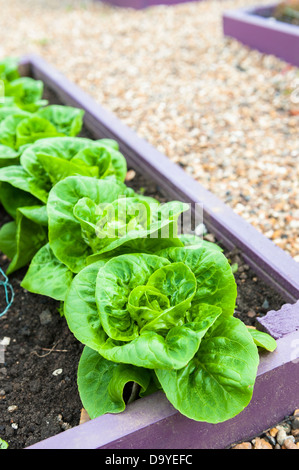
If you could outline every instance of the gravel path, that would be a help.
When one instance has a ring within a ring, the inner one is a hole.
[[[274,57],[253,51],[233,40],[222,38],[222,10],[253,4],[256,0],[215,1],[193,2],[172,7],[160,6],[140,11],[112,8],[100,2],[55,0],[0,0],[0,29],[5,32],[1,39],[0,56],[17,55],[32,52],[40,54],[67,76],[92,95],[98,101],[174,161],[179,163],[201,183],[225,201],[238,213],[299,261],[299,143],[298,139],[299,117],[299,104],[295,103],[295,92],[299,87],[299,75],[297,69]]]
[[[0,28],[1,32],[0,57],[30,53],[38,53],[95,98],[102,105],[114,113],[140,135],[181,166],[203,185],[213,192],[299,262],[299,143],[298,139],[299,119],[299,104],[295,102],[299,94],[299,74],[297,69],[274,57],[253,51],[233,40],[222,38],[222,10],[255,4],[257,0],[210,1],[178,5],[174,7],[155,7],[142,11],[112,8],[99,2],[77,0],[0,0]],[[263,436],[243,445],[248,448],[284,448],[282,435],[276,427]],[[284,430],[289,438],[288,446],[292,447],[299,439],[294,416],[284,423]],[[264,5],[273,0],[263,0]]]

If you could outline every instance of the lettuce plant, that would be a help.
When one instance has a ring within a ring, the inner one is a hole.
[[[47,217],[46,206],[29,206],[27,207],[21,207],[16,210],[16,219],[5,224],[0,230],[0,248],[2,252],[6,254],[11,261],[6,272],[8,275],[17,270],[27,265],[39,249],[47,243],[48,239]]]
[[[105,139],[97,141],[75,137],[56,138],[42,139],[33,144],[25,147],[21,156],[19,165],[11,165],[0,169],[0,200],[5,209],[15,220],[3,226],[0,231],[0,249],[13,261],[8,269],[8,274],[26,265],[31,260],[33,255],[48,241],[48,234],[44,222],[45,206],[51,189],[56,183],[69,175],[85,175],[96,179],[107,178],[124,181],[126,173],[126,161],[122,154],[117,150],[117,144],[113,141]],[[21,249],[22,239],[27,245],[27,250]],[[42,215],[41,221],[38,216]]]
[[[0,61],[0,80],[4,81],[5,82],[10,82],[19,78],[20,78],[20,76],[18,68],[18,59],[13,57],[8,57],[1,60]]]
[[[119,252],[145,251],[150,252],[166,246],[182,244],[177,237],[177,222],[179,216],[189,205],[174,201],[162,205],[155,199],[138,195],[131,189],[124,185],[123,187],[113,185],[111,180],[100,180],[83,177],[69,177],[56,184],[51,191],[48,200],[47,209],[49,220],[49,243],[56,257],[65,264],[75,273],[79,272],[87,264]]]
[[[166,204],[161,204],[155,199],[136,194],[133,190],[122,183],[109,178],[100,180],[94,178],[79,176],[71,176],[57,183],[50,192],[47,206],[49,243],[38,251],[34,257],[22,284],[29,291],[52,297],[58,300],[64,300],[67,289],[74,274],[79,272],[86,266],[100,259],[110,258],[120,253],[133,252],[153,252],[160,248],[172,246],[184,246],[177,236],[178,217],[189,206],[175,201]],[[54,275],[57,271],[66,280],[60,288],[61,280]],[[47,282],[50,276],[51,282]]]
[[[8,146],[16,150],[27,144],[33,143],[38,140],[50,137],[68,136],[73,137],[77,135],[82,130],[84,111],[80,109],[71,107],[56,105],[50,105],[34,113],[13,107],[6,107],[0,110],[0,140],[1,144]]]
[[[47,100],[42,99],[44,88],[43,82],[29,77],[20,77],[13,80],[4,82],[5,86],[5,98],[4,105],[12,105],[29,112],[34,112],[44,106],[48,104]]]
[[[81,399],[91,418],[107,413],[115,413],[123,410],[125,406],[122,396],[123,388],[127,382],[133,381],[140,385],[142,396],[159,389],[163,390],[170,401],[181,413],[195,420],[217,423],[231,418],[242,411],[251,400],[259,359],[258,350],[253,337],[243,323],[233,316],[237,292],[236,285],[230,265],[221,251],[210,244],[201,244],[163,249],[155,254],[135,253],[121,255],[105,260],[98,261],[86,267],[75,276],[65,297],[64,312],[69,328],[77,339],[85,345],[78,369],[78,383]],[[259,345],[264,344],[264,334],[258,333]],[[271,340],[266,347],[275,349],[275,341]]]
[[[10,107],[20,109],[31,112],[37,111],[40,107],[45,106],[48,102],[42,99],[44,88],[43,82],[29,77],[21,77],[19,71],[19,62],[17,58],[11,57],[0,60],[0,79],[4,85],[4,99],[0,106],[0,108],[5,107]]]
[[[20,191],[27,193],[43,203],[47,202],[50,189],[59,181],[68,176],[75,175],[91,176],[96,178],[113,177],[118,180],[124,181],[127,169],[125,157],[115,148],[115,143],[106,139],[95,141],[90,139],[75,137],[53,137],[39,140],[33,144],[22,147],[22,154],[20,158],[20,165],[11,165],[0,169],[0,182],[5,183],[0,190],[0,199],[6,210],[11,213],[10,207],[12,189],[8,189],[10,198],[6,197],[7,184],[16,189],[20,196]]]

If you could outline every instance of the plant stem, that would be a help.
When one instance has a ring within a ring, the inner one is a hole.
[[[140,389],[140,385],[135,382],[133,382],[132,391],[127,403],[128,404],[129,404],[136,400],[138,396]]]

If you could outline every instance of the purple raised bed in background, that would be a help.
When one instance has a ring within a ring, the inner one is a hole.
[[[132,8],[137,9],[141,9],[152,6],[157,5],[173,5],[181,3],[185,3],[197,1],[201,1],[199,0],[101,0],[105,3],[109,3],[108,4],[120,7]]]
[[[186,418],[173,408],[162,392],[138,400],[127,407],[126,411],[117,415],[107,414],[29,447],[33,449],[184,449],[218,449],[227,447],[238,440],[250,439],[281,420],[298,406],[299,372],[299,333],[296,329],[298,311],[299,287],[299,265],[285,252],[276,246],[214,195],[204,188],[175,164],[122,123],[113,115],[95,103],[93,99],[39,57],[30,56],[22,60],[23,73],[44,81],[45,85],[54,91],[63,103],[85,110],[84,125],[95,138],[112,138],[118,141],[121,151],[125,156],[129,165],[156,182],[169,197],[182,200],[194,204],[199,202],[203,204],[204,224],[227,248],[238,247],[246,261],[252,268],[289,302],[295,305],[288,305],[288,316],[296,321],[291,324],[281,318],[283,308],[277,318],[279,323],[278,346],[274,353],[261,352],[261,359],[253,397],[248,407],[236,417],[224,423],[216,424],[201,423]],[[277,331],[273,311],[268,325],[266,316],[259,328],[266,329],[270,334]]]
[[[245,8],[224,12],[223,17],[223,29],[224,35],[232,37],[238,40],[244,44],[261,52],[274,55],[294,65],[299,66],[299,26],[289,24],[269,18],[276,5],[269,5],[271,6]]]

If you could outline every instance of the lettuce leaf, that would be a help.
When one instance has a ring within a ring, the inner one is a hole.
[[[80,109],[68,106],[62,105],[50,105],[39,110],[36,114],[41,118],[46,120],[54,125],[58,133],[62,134],[66,136],[74,137],[78,135],[82,129],[83,123],[84,111]]]
[[[100,261],[85,268],[75,276],[65,300],[65,314],[70,330],[84,344],[95,350],[107,359],[116,362],[133,364],[139,367],[180,369],[186,365],[195,354],[202,338],[218,317],[223,314],[219,300],[217,305],[213,305],[214,298],[209,305],[206,300],[192,304],[193,300],[202,288],[191,269],[185,263],[172,263],[164,257],[142,253],[116,256],[107,261]],[[236,299],[234,285],[229,283],[232,297]],[[218,282],[225,281],[225,277],[220,270]],[[232,272],[230,278],[234,281]]]
[[[133,190],[121,183],[108,179],[99,180],[82,176],[73,177],[71,176],[57,183],[50,192],[47,207],[49,218],[49,239],[50,245],[56,257],[75,273],[79,272],[87,264],[124,252],[134,252],[139,251],[152,252],[167,246],[181,246],[182,244],[176,236],[177,224],[177,219],[181,212],[187,208],[183,203],[172,202],[164,206],[159,204],[157,200],[136,195]],[[128,204],[130,209],[126,211]]]
[[[106,360],[90,348],[85,347],[80,360],[78,370],[78,386],[81,400],[91,419],[93,419],[105,413],[118,413],[123,411],[126,406],[123,396],[124,388],[128,383],[133,382],[140,386],[139,394],[145,394],[151,383],[151,374],[149,370],[125,364],[118,364]]]
[[[258,352],[251,336],[248,332],[245,325],[238,319],[233,317],[226,318],[220,317],[204,336],[198,350],[192,360],[183,368],[179,370],[165,370],[159,369],[155,371],[169,401],[184,415],[194,420],[215,423],[223,422],[237,415],[247,406],[251,399],[253,391],[259,360]]]
[[[15,165],[19,164],[20,158],[20,153],[16,151],[9,146],[4,145],[0,143],[0,168],[7,167],[5,166]]]
[[[73,277],[73,273],[62,263],[55,257],[48,243],[46,243],[35,255],[32,260],[25,276],[21,284],[22,287],[30,292],[50,297],[56,300],[64,301],[67,291],[71,284]]]
[[[35,254],[47,241],[47,223],[46,206],[31,206],[17,209],[16,220],[5,224],[0,230],[0,250],[8,256],[11,262],[7,269],[6,273],[10,274],[19,269],[27,265]]]
[[[44,88],[44,83],[40,80],[36,80],[32,78],[28,77],[20,77],[5,83],[5,96],[13,98],[12,103],[22,109],[29,112],[35,112],[41,107],[47,104],[47,101],[42,99]]]

